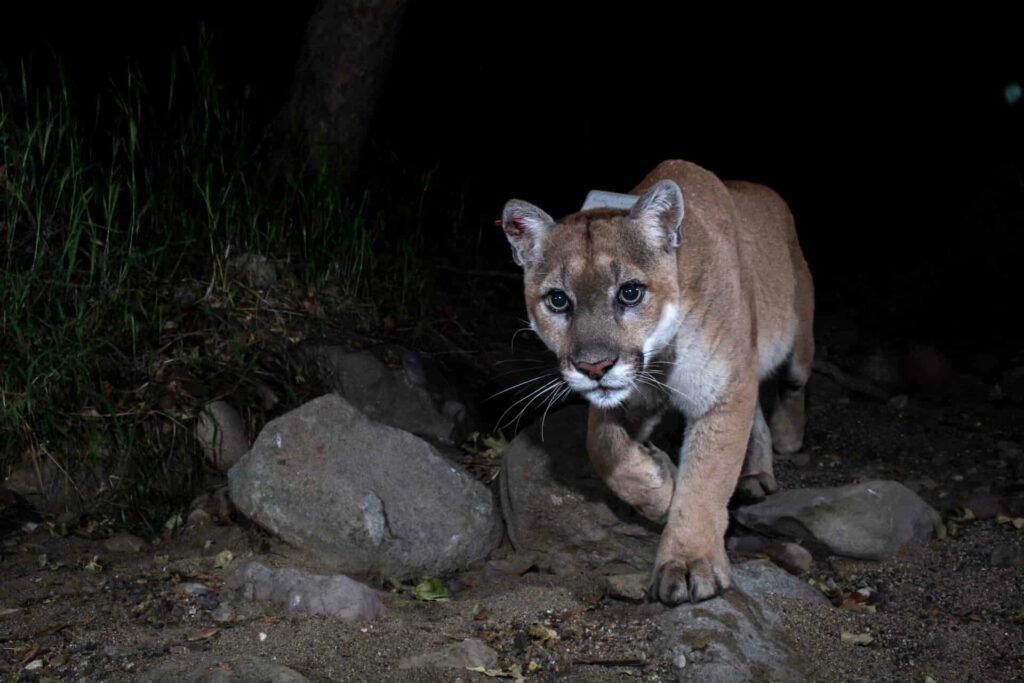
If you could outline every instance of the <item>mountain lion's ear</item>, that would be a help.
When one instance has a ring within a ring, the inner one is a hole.
[[[678,185],[672,180],[661,180],[639,198],[631,210],[629,216],[633,220],[638,221],[649,235],[653,244],[663,245],[666,250],[677,249],[681,241],[681,231],[684,212],[684,198]]]
[[[512,247],[514,260],[518,265],[526,267],[530,265],[539,257],[544,239],[556,223],[549,215],[538,207],[523,201],[513,199],[507,202],[503,210],[502,227]]]

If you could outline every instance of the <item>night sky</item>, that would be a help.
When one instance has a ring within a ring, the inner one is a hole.
[[[430,3],[413,0],[402,25],[398,47],[367,151],[366,171],[395,166],[431,176],[444,190],[433,196],[460,198],[466,231],[489,225],[509,196],[527,199],[558,215],[573,211],[590,188],[626,191],[662,158],[689,158],[723,177],[765,182],[790,201],[825,313],[871,313],[925,339],[1006,339],[1006,318],[1022,281],[1016,264],[1024,250],[1024,102],[1014,102],[1014,84],[1024,84],[1024,49],[1007,16],[920,16],[900,20],[856,5],[790,15],[648,9],[626,2],[619,11],[554,12],[528,3]],[[300,1],[271,13],[239,16],[237,8],[169,4],[164,11],[106,9],[75,14],[39,7],[34,16],[4,23],[2,57],[9,68],[32,52],[50,48],[74,64],[76,88],[99,88],[127,56],[159,75],[175,46],[194,37],[201,22],[215,35],[217,64],[231,86],[252,86],[257,109],[268,118],[282,103],[312,3]],[[502,235],[493,230],[467,266],[513,270]]]

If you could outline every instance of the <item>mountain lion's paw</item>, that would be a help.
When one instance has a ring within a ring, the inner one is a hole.
[[[675,606],[687,601],[695,603],[714,597],[729,587],[731,582],[729,562],[723,547],[722,551],[703,557],[668,557],[657,563],[654,571],[649,589],[649,595],[652,600],[657,600],[668,606]]]
[[[734,495],[735,501],[742,505],[759,502],[778,490],[778,486],[773,475],[768,473],[742,476],[739,481]]]

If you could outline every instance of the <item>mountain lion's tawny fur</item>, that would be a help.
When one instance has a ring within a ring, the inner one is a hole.
[[[523,267],[526,303],[532,327],[557,356],[563,380],[590,402],[587,448],[593,466],[613,492],[651,519],[666,521],[651,581],[651,595],[667,604],[707,599],[730,585],[730,569],[724,546],[728,501],[735,490],[749,498],[759,498],[776,490],[771,451],[792,452],[801,448],[804,426],[804,390],[813,360],[813,284],[787,206],[772,190],[756,184],[726,182],[688,161],[668,161],[659,165],[632,192],[642,196],[630,211],[596,209],[572,214],[557,223],[538,207],[513,199],[506,204],[502,222],[516,261]],[[678,470],[670,458],[647,441],[663,413],[672,408],[684,413],[687,425]],[[779,400],[768,422],[758,401],[759,382],[774,373],[779,378]]]

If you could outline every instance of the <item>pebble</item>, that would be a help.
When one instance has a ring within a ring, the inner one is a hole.
[[[229,603],[223,602],[212,612],[211,616],[213,620],[219,623],[225,623],[233,621],[235,618],[235,610]]]
[[[797,543],[787,542],[777,542],[769,545],[766,549],[766,553],[773,562],[792,574],[800,575],[809,571],[813,564],[813,557],[807,549]]]
[[[648,580],[648,573],[634,573],[621,575],[605,576],[604,582],[607,593],[610,597],[622,600],[638,602],[646,599]]]

